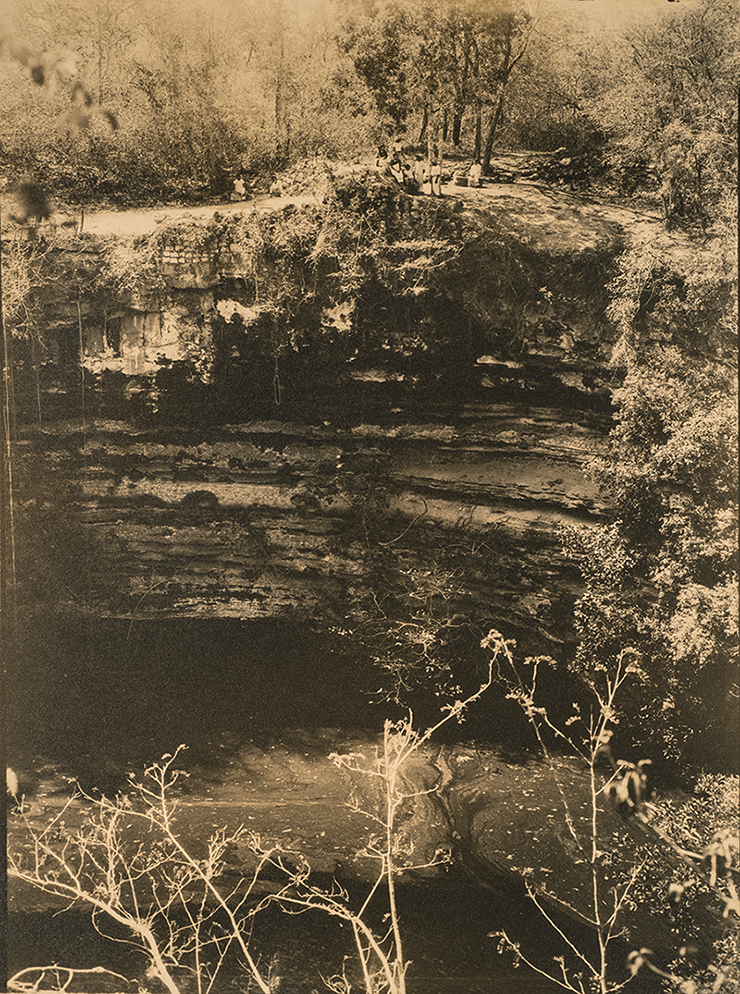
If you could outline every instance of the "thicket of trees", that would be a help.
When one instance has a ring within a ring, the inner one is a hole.
[[[536,22],[526,5],[470,0],[465,3],[428,0],[421,2],[391,1],[356,5],[341,24],[340,44],[351,58],[355,70],[373,97],[378,114],[400,129],[418,126],[417,141],[428,137],[431,143],[448,142],[458,147],[462,140],[464,119],[472,137],[473,156],[483,156],[484,166],[489,166],[494,141],[502,119],[508,84],[527,52]]]
[[[608,454],[593,465],[593,472],[612,502],[614,521],[594,532],[579,529],[566,537],[569,548],[580,555],[588,590],[575,609],[579,640],[576,669],[583,673],[594,672],[629,645],[642,651],[644,672],[622,710],[630,725],[626,735],[645,752],[658,753],[677,768],[713,761],[715,768],[737,768],[738,610],[737,400],[735,371],[728,362],[681,351],[677,346],[648,346],[643,340],[638,348],[627,346],[623,362],[626,377],[614,396],[617,411]],[[698,289],[707,270],[686,272],[684,288],[678,288],[662,274],[659,257],[635,283],[635,258],[627,256],[615,293],[614,310],[620,310],[629,335],[644,321],[638,301],[647,285],[656,309],[665,308],[676,325],[688,312],[706,311],[723,298],[721,274]],[[691,326],[695,341],[711,327],[720,339],[724,322],[697,322]],[[725,299],[725,319],[731,320],[737,306],[730,293]],[[625,298],[632,299],[635,311],[626,305]],[[643,290],[631,297],[638,282]]]
[[[255,179],[309,154],[348,159],[370,154],[373,144],[394,135],[489,160],[497,147],[561,149],[583,157],[583,179],[608,173],[628,194],[645,190],[661,196],[668,218],[707,226],[720,211],[734,171],[735,89],[740,57],[740,17],[734,0],[698,0],[645,13],[621,34],[575,11],[512,0],[259,0],[229,7],[198,0],[174,7],[159,0],[9,0],[2,36],[5,58],[0,61],[0,149],[4,171],[12,178],[29,172],[71,201],[108,199],[124,203],[221,196],[241,172]],[[50,98],[41,108],[33,83],[44,83]],[[110,114],[82,115],[91,103]]]
[[[60,195],[75,201],[105,197],[122,203],[215,196],[230,191],[233,178],[242,172],[255,175],[286,164],[293,154],[349,155],[369,143],[363,127],[363,98],[344,72],[334,39],[334,20],[325,4],[266,0],[227,8],[199,0],[174,7],[157,0],[67,0],[40,0],[39,4],[11,3],[6,22],[6,52],[20,56],[27,50],[42,53],[34,69],[22,57],[1,62],[0,97],[3,107],[2,154],[11,173],[30,172]],[[89,99],[112,111],[119,126],[112,130],[104,119],[91,118],[82,128],[68,115],[72,80],[79,78]],[[49,100],[40,103],[33,83],[44,82]]]

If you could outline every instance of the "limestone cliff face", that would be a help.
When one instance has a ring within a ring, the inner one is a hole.
[[[606,288],[615,258],[630,236],[623,218],[606,209],[556,201],[533,189],[502,188],[491,200],[410,198],[358,179],[343,180],[324,204],[294,203],[267,211],[167,222],[133,245],[110,240],[57,244],[44,263],[68,275],[35,300],[45,332],[46,363],[20,352],[19,397],[28,420],[19,449],[23,508],[20,599],[29,607],[127,617],[303,617],[342,628],[365,625],[422,655],[429,637],[455,642],[450,634],[496,626],[548,651],[568,642],[570,607],[580,588],[576,569],[561,553],[560,526],[599,519],[605,506],[583,467],[602,447],[610,425],[608,360],[617,331],[606,317]]]

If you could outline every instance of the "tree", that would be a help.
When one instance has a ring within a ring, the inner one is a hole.
[[[17,67],[5,61],[0,66],[0,91],[4,95],[1,137],[15,177],[25,172],[43,174],[60,197],[74,201],[113,200],[125,203],[224,196],[239,173],[265,174],[299,156],[327,151],[340,158],[366,149],[375,121],[360,83],[334,39],[334,12],[323,0],[255,0],[227,8],[200,0],[174,7],[157,0],[96,0],[91,6],[70,0],[57,5],[44,0],[30,6],[9,0],[9,15],[17,35],[27,40],[28,70],[46,81],[50,99],[41,110]],[[101,92],[122,126],[115,136],[90,118],[88,100],[99,109]],[[65,81],[56,89],[47,83],[60,73],[47,71],[52,64],[63,66],[68,77],[77,72],[79,100],[70,107],[65,100]],[[57,122],[63,111],[74,140],[58,133]]]
[[[369,0],[347,10],[341,27],[340,46],[351,58],[355,71],[371,92],[381,118],[386,126],[398,129],[404,128],[415,103],[410,89],[408,46],[415,44],[416,23],[411,5],[387,3],[382,0]]]
[[[697,4],[670,10],[655,23],[632,29],[627,35],[620,75],[610,76],[610,87],[602,89],[595,107],[613,133],[618,157],[625,159],[646,158],[658,175],[665,216],[670,223],[697,223],[705,229],[719,213],[724,191],[733,186],[736,166],[737,80],[740,67],[740,10],[734,0],[702,0]]]
[[[141,0],[93,0],[89,3],[78,0],[64,0],[58,3],[47,0],[38,0],[33,6],[25,7],[17,12],[17,29],[27,43],[40,52],[57,53],[63,51],[74,60],[77,77],[84,85],[92,100],[100,104],[116,99],[127,87],[127,56],[138,37],[142,11]]]
[[[598,126],[598,119],[590,110],[593,99],[611,79],[614,72],[614,49],[619,50],[613,31],[602,30],[594,34],[592,23],[580,16],[570,16],[562,19],[539,17],[533,25],[526,53],[509,83],[504,118],[501,123],[504,141],[510,146],[531,149],[553,150],[565,146],[569,152],[581,149]]]
[[[255,911],[252,896],[260,871],[273,857],[273,851],[264,851],[242,829],[217,831],[205,842],[204,851],[195,856],[183,842],[175,824],[176,799],[173,791],[181,774],[173,765],[184,745],[146,769],[140,781],[132,779],[128,795],[114,798],[81,796],[89,808],[80,828],[68,830],[63,817],[75,800],[73,796],[50,823],[38,831],[20,808],[30,845],[9,855],[9,875],[27,882],[71,904],[77,902],[88,909],[101,935],[114,923],[121,926],[128,938],[117,939],[143,952],[150,964],[149,974],[171,994],[180,994],[188,985],[181,977],[194,976],[198,992],[210,992],[231,947],[238,948],[252,982],[264,994],[270,994],[275,985],[264,975],[250,948],[251,926]],[[254,872],[234,885],[224,872],[228,853],[244,840],[258,858]],[[10,979],[10,990],[24,990],[23,975],[35,972],[37,984],[59,967],[30,967]],[[99,967],[92,971],[61,968],[70,981],[76,973],[112,972]],[[132,841],[128,830],[136,822],[146,840]]]
[[[341,44],[350,55],[357,72],[372,93],[381,116],[395,129],[406,127],[413,114],[421,118],[425,125],[434,121],[433,141],[447,138],[446,121],[452,120],[452,143],[459,144],[464,114],[472,110],[475,124],[475,154],[484,154],[484,168],[488,168],[496,132],[501,120],[505,92],[513,72],[520,65],[528,45],[533,21],[531,15],[503,0],[493,4],[477,0],[424,0],[420,3],[379,1],[351,6],[344,18]]]

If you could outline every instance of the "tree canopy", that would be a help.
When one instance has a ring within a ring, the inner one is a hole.
[[[519,5],[502,0],[490,4],[479,0],[425,0],[421,3],[381,1],[377,3],[359,3],[349,9],[342,23],[340,42],[352,59],[356,71],[373,95],[379,114],[388,118],[398,128],[406,128],[421,114],[419,141],[431,130],[431,142],[450,141],[453,146],[460,145],[463,117],[470,117],[473,134],[473,156],[485,155],[484,167],[489,165],[494,139],[502,115],[504,95],[510,77],[526,53],[533,25],[532,15]]]
[[[649,194],[659,199],[670,222],[707,227],[724,211],[734,169],[735,92],[740,46],[738,9],[733,0],[697,0],[680,6],[656,1],[625,26],[600,16],[584,17],[578,3],[545,4],[513,0],[250,0],[232,8],[196,0],[173,7],[156,0],[8,0],[0,61],[1,146],[4,168],[10,179],[26,174],[47,178],[62,199],[131,202],[223,196],[237,175],[264,176],[306,155],[351,159],[370,155],[373,146],[395,136],[443,154],[482,158],[485,174],[496,150],[532,148],[585,156],[584,183],[607,176],[623,194]],[[104,109],[122,126],[110,130],[104,116],[87,114],[89,105]],[[40,102],[34,90],[42,83],[49,99]]]

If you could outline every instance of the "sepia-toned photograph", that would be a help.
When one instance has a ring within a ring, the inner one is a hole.
[[[0,899],[0,989],[15,994],[718,994],[740,994],[740,669],[738,665],[738,464],[737,329],[739,0],[3,0],[0,16],[0,743],[6,766]]]

